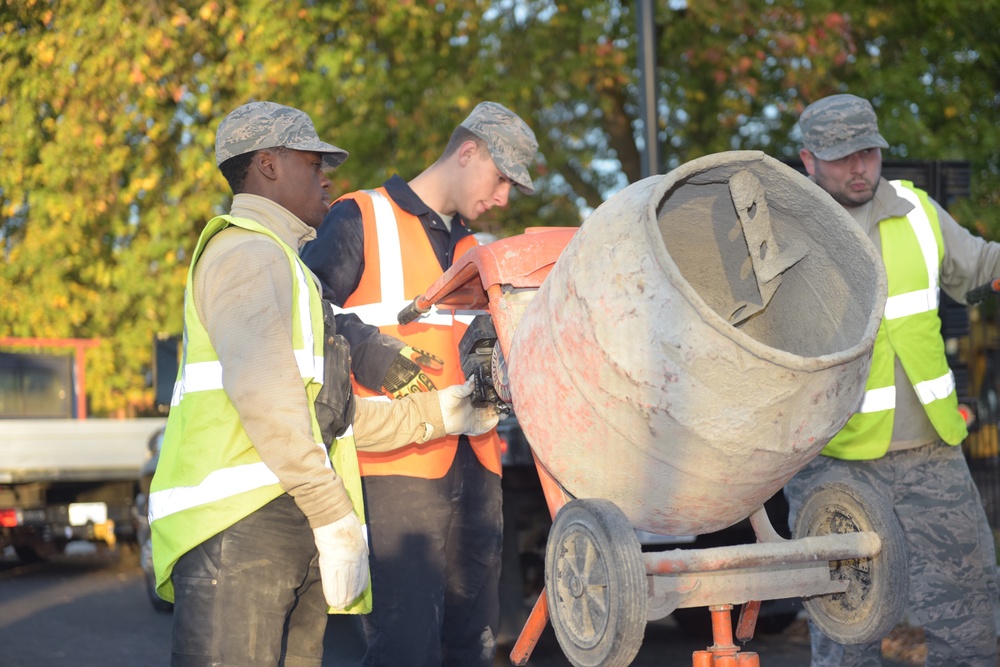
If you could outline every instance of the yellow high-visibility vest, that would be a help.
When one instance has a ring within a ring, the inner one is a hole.
[[[901,197],[914,204],[914,209],[905,216],[886,219],[879,223],[882,251],[888,282],[888,296],[884,315],[874,345],[872,362],[861,407],[822,451],[824,455],[847,460],[867,460],[881,458],[890,446],[896,402],[894,367],[897,355],[932,424],[943,441],[956,446],[967,436],[966,424],[958,410],[954,375],[947,363],[938,311],[939,299],[939,270],[945,252],[937,212],[925,193],[906,181],[892,181],[891,185]]]
[[[322,385],[324,362],[324,327],[320,293],[299,255],[270,231],[252,220],[220,215],[209,222],[198,241],[187,278],[183,354],[157,468],[150,487],[149,512],[158,595],[173,602],[172,569],[181,555],[283,494],[276,475],[265,465],[250,441],[222,385],[222,367],[205,328],[197,314],[192,291],[194,268],[210,238],[231,224],[272,237],[286,253],[293,277],[292,345],[307,395],[315,444],[325,451],[313,404]],[[361,484],[351,427],[332,444],[328,459],[342,479],[362,524],[364,519]],[[347,611],[364,613],[371,608],[371,587]]]

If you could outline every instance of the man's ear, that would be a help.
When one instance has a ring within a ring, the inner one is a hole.
[[[801,148],[799,154],[808,175],[813,175],[815,168],[815,157],[811,152],[804,148]]]
[[[460,164],[463,166],[467,165],[478,152],[479,148],[475,141],[467,140],[459,147],[458,154]]]
[[[264,149],[256,152],[251,163],[251,171],[259,173],[261,177],[272,181],[277,179],[277,163],[278,153]]]

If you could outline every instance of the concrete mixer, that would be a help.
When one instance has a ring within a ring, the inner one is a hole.
[[[733,604],[743,604],[737,639],[752,638],[759,600],[802,596],[807,611],[828,635],[848,643],[866,642],[888,631],[900,619],[905,601],[905,551],[893,511],[868,489],[846,484],[818,487],[800,512],[791,541],[776,535],[763,508],[763,503],[820,451],[859,406],[887,291],[881,258],[847,213],[808,178],[759,152],[737,151],[710,155],[628,186],[594,211],[579,228],[537,228],[471,250],[398,316],[405,326],[433,308],[482,309],[460,345],[465,373],[477,377],[477,400],[513,408],[529,441],[553,522],[546,549],[545,587],[510,657],[514,664],[524,665],[545,624],[551,621],[562,650],[575,666],[628,665],[638,651],[646,624],[681,607],[707,606],[712,611],[715,644],[692,658],[695,665],[758,665],[758,657],[733,646],[729,614]],[[750,518],[758,544],[643,554],[634,530],[670,535],[706,534]]]

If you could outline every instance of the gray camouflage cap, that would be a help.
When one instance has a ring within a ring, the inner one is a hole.
[[[823,98],[809,105],[802,113],[798,122],[802,135],[804,147],[820,159],[826,161],[837,160],[859,151],[876,147],[888,149],[889,145],[879,132],[876,115],[872,106],[868,100],[849,94],[838,94]]]
[[[499,170],[517,186],[519,190],[528,195],[534,194],[535,190],[527,169],[534,159],[538,146],[534,133],[522,119],[501,104],[487,101],[477,105],[460,125],[485,141],[491,157]]]
[[[280,147],[323,154],[324,167],[330,171],[343,163],[349,155],[347,151],[320,140],[309,116],[301,110],[267,101],[246,103],[228,114],[219,125],[216,136],[216,160],[218,165],[231,158],[261,149]]]

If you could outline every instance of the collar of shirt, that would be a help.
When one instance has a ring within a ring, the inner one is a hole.
[[[474,233],[458,213],[453,216],[450,231],[436,212],[429,208],[401,177],[394,175],[383,184],[390,197],[405,211],[415,216],[420,220],[443,271],[451,266],[454,259],[454,251],[460,240]]]
[[[911,203],[897,194],[895,188],[884,178],[880,178],[872,203],[874,210],[874,223],[877,224],[883,220],[890,218],[906,216],[914,207]]]
[[[306,224],[296,216],[286,209],[272,200],[256,195],[243,193],[235,195],[230,213],[234,217],[246,218],[255,221],[274,233],[287,245],[298,250],[302,245],[316,237],[316,230]]]
[[[435,229],[449,234],[449,230],[436,212],[429,208],[400,176],[394,175],[383,184],[390,197],[404,210],[411,214],[420,218],[429,229]],[[458,229],[463,232],[457,236],[457,239],[472,233],[461,216],[456,213],[452,219],[452,230]]]

